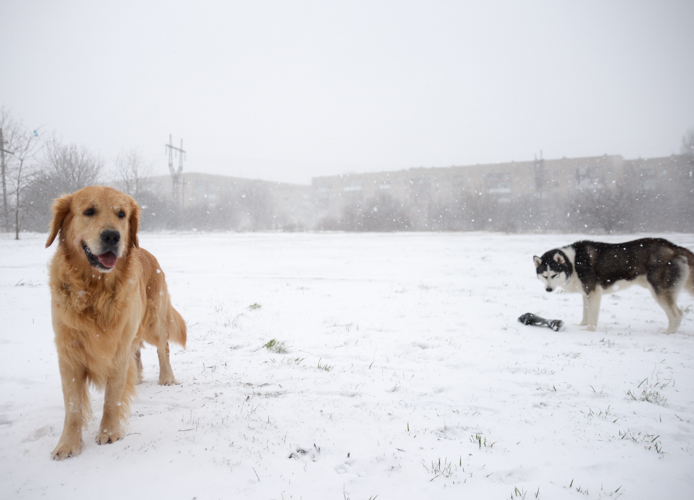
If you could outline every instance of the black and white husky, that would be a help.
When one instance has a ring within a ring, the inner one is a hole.
[[[618,244],[613,244],[589,241],[580,241],[564,247],[548,251],[541,257],[533,256],[537,275],[549,293],[561,286],[567,291],[581,293],[583,297],[583,317],[580,325],[587,326],[588,330],[594,331],[597,325],[602,294],[615,292],[632,285],[637,284],[649,289],[654,298],[666,313],[669,323],[666,333],[674,333],[680,325],[683,313],[676,303],[677,296],[683,287],[694,296],[694,254],[686,248],[680,247],[664,239],[646,238]]]

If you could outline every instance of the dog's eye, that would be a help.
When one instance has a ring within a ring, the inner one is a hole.
[[[121,219],[125,217],[125,215],[124,211],[120,211],[117,215]]]
[[[88,216],[92,216],[96,213],[95,212],[94,208],[89,208],[83,212],[83,215]]]
[[[554,274],[550,277],[552,278],[556,278],[554,277],[558,276],[558,274]]]

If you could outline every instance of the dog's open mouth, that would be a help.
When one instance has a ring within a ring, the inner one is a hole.
[[[107,252],[100,255],[96,255],[92,253],[88,246],[83,242],[82,246],[90,264],[95,267],[101,269],[107,270],[111,270],[116,264],[118,257],[112,252]]]

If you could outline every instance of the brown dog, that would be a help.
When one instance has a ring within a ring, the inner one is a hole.
[[[91,186],[55,200],[47,248],[59,234],[59,247],[49,266],[52,303],[52,317],[65,405],[65,421],[60,441],[51,454],[57,461],[79,454],[82,440],[82,428],[86,426],[91,412],[89,401],[88,383],[105,390],[104,410],[97,441],[98,445],[114,442],[123,437],[123,428],[140,374],[139,349],[143,341],[156,345],[160,364],[159,384],[166,385],[176,383],[170,366],[168,340],[186,346],[186,326],[184,320],[171,304],[164,276],[155,257],[138,246],[139,206],[130,196],[109,187]]]

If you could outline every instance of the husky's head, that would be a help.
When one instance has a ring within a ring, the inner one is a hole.
[[[566,254],[561,250],[557,249],[546,252],[542,257],[533,256],[536,269],[537,277],[543,284],[547,292],[551,292],[560,286],[566,285],[569,281],[573,272],[573,266]]]

